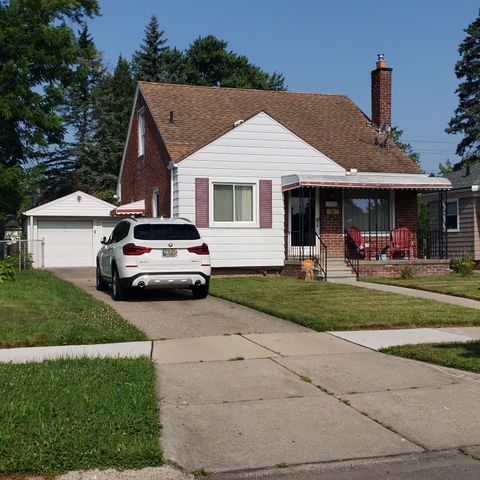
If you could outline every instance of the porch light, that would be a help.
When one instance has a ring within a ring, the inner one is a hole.
[[[471,187],[472,192],[478,192],[479,190],[479,185],[477,184],[473,185]]]

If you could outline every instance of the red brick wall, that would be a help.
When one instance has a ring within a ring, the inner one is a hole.
[[[145,216],[152,216],[152,205],[153,189],[158,187],[160,199],[160,210],[159,215],[169,217],[171,201],[170,172],[167,167],[170,162],[170,158],[152,117],[145,104],[143,97],[139,94],[136,105],[129,138],[127,140],[127,146],[125,160],[121,177],[121,205],[144,199],[146,208]],[[138,131],[138,112],[143,106],[145,110],[145,156],[138,157],[139,140]]]
[[[450,269],[450,264],[449,260],[429,260],[417,259],[419,260],[408,261],[404,260],[382,261],[360,261],[359,265],[360,269],[360,276],[371,277],[380,277],[391,278],[400,277],[402,269],[405,265],[410,265],[415,276],[426,276],[447,274]]]
[[[381,125],[385,118],[387,119],[387,125],[391,127],[391,88],[392,68],[377,68],[371,72],[371,92],[372,114],[372,121],[377,127]]]
[[[342,203],[342,190],[332,188],[330,189],[320,189],[320,234],[322,239],[327,245],[329,258],[344,258],[344,252],[343,228]],[[333,208],[338,209],[338,214],[328,214],[327,216],[325,201],[336,201],[338,206]]]

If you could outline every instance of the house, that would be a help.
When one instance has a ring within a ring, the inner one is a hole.
[[[29,252],[33,255],[34,267],[65,267],[96,266],[96,254],[101,246],[100,242],[104,236],[109,237],[113,229],[121,218],[112,218],[111,213],[117,208],[111,204],[81,191],[78,191],[29,210],[25,212],[29,247]]]
[[[371,120],[345,95],[282,92],[138,82],[118,183],[117,193],[122,206],[143,201],[145,216],[183,217],[194,221],[210,248],[213,269],[280,270],[291,264],[298,265],[304,258],[313,258],[322,271],[326,271],[328,262],[347,262],[357,273],[390,274],[400,271],[402,262],[411,261],[418,272],[426,274],[449,268],[442,255],[437,259],[412,260],[418,256],[417,221],[417,196],[419,192],[444,192],[451,187],[448,179],[427,177],[389,138],[391,119],[391,72],[381,55],[371,75],[372,115]],[[409,247],[397,252],[393,246],[391,231],[403,226]],[[356,244],[351,234],[355,230],[361,235]]]
[[[444,219],[444,227],[448,232],[448,250],[450,258],[458,258],[467,253],[473,254],[478,269],[480,266],[480,162],[478,161],[445,175],[452,185],[452,189],[448,193],[444,213],[440,211],[438,200],[434,195],[425,195],[424,198],[428,205],[430,216],[430,225],[433,231],[437,231],[440,223]]]

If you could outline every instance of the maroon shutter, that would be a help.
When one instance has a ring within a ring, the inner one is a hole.
[[[272,228],[272,180],[259,180],[259,217],[260,228]]]
[[[209,178],[195,178],[195,223],[198,228],[209,228]]]

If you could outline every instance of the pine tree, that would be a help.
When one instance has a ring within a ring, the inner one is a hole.
[[[93,142],[94,130],[93,126],[94,122],[94,92],[100,81],[105,71],[101,56],[96,47],[86,25],[84,25],[79,33],[78,42],[78,60],[72,75],[72,82],[65,91],[64,97],[63,116],[64,124],[69,133],[67,138],[48,160],[48,175],[51,180],[49,187],[50,193],[54,196],[62,195],[75,190],[91,191],[97,184],[94,161],[92,155],[94,148]]]
[[[143,42],[134,54],[132,58],[132,69],[136,80],[158,82],[165,81],[165,52],[169,49],[165,45],[167,40],[164,36],[165,32],[160,30],[157,17],[153,15],[145,30],[145,36]]]
[[[95,104],[94,113],[95,121],[94,125],[95,131],[94,137],[95,149],[92,156],[95,162],[95,170],[97,182],[95,189],[95,193],[101,196],[109,195],[113,196],[125,144],[135,88],[135,83],[132,77],[129,63],[120,55],[113,74],[106,73],[95,91]]]
[[[455,68],[455,73],[458,79],[462,81],[459,85],[456,91],[459,101],[458,107],[455,111],[455,116],[449,121],[449,126],[446,130],[447,133],[456,134],[460,133],[464,136],[456,148],[456,153],[461,156],[465,156],[470,163],[476,159],[480,158],[480,14],[465,30],[467,36],[459,46],[458,51],[461,58],[457,62]]]

